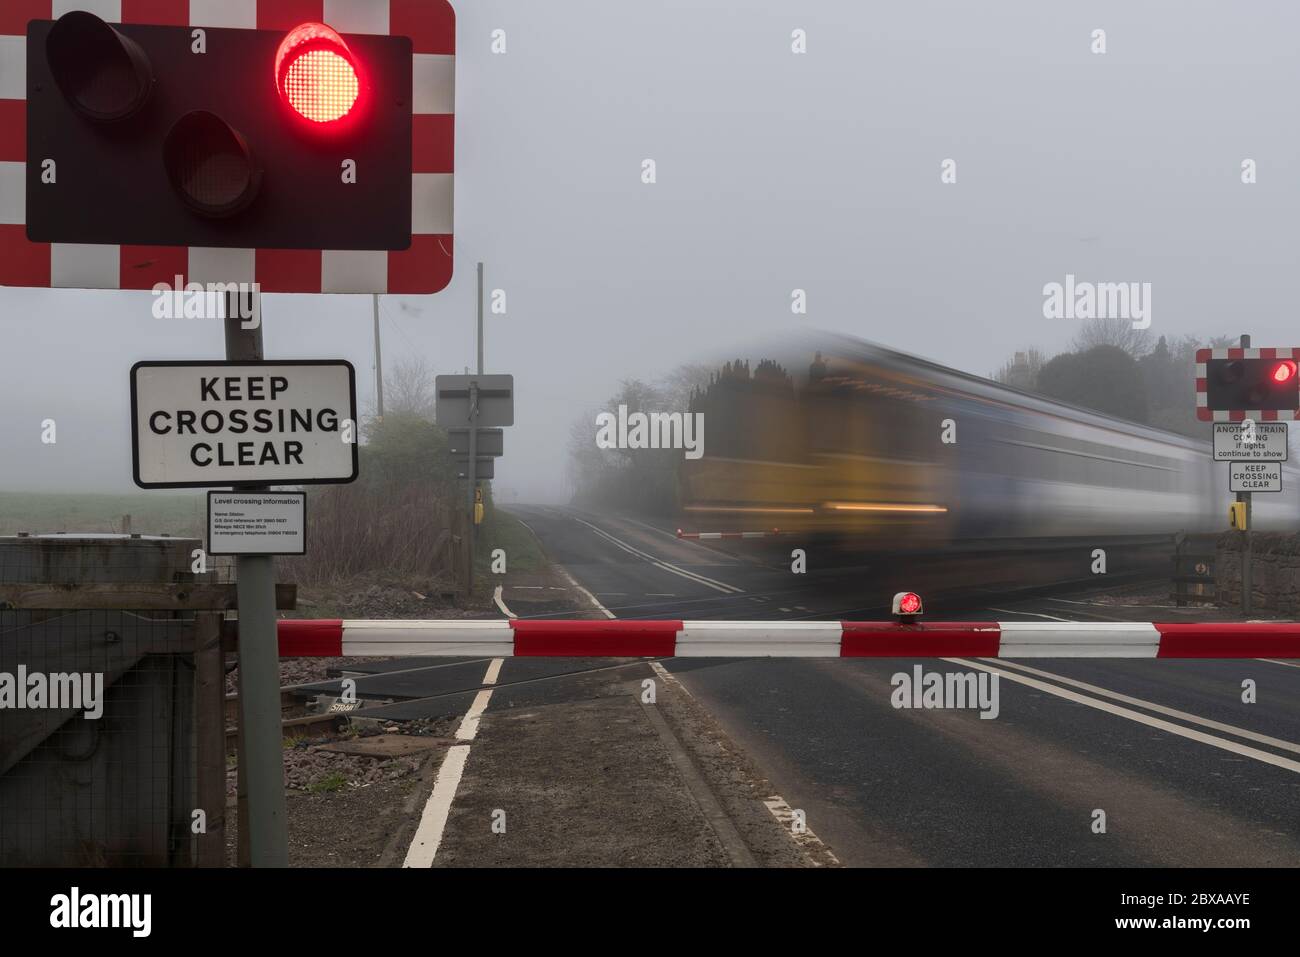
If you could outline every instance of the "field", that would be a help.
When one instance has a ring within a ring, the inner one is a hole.
[[[142,534],[168,534],[174,536],[201,536],[205,519],[205,499],[202,493],[152,493],[102,494],[19,492],[0,492],[0,535],[12,535],[18,532],[43,533],[70,532],[122,532],[124,516],[130,516],[130,531]]]

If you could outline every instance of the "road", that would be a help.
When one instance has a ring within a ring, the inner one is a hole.
[[[761,767],[791,807],[805,810],[808,824],[846,865],[1051,866],[1298,866],[1300,853],[1300,666],[1273,661],[909,660],[844,659],[776,660],[667,659],[663,664]],[[514,507],[549,554],[613,616],[637,618],[773,619],[862,617],[888,599],[866,569],[794,576],[784,564],[752,561],[697,542],[678,540],[667,527],[550,507]],[[948,605],[931,616],[988,620],[1138,620],[1191,618],[1188,610],[1102,603],[1078,593]],[[915,664],[928,671],[985,673],[999,678],[1000,706],[996,719],[982,719],[976,710],[897,709],[891,703],[894,674],[911,673]],[[1246,679],[1256,683],[1258,703],[1241,702]]]

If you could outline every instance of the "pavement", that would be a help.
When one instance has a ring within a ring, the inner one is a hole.
[[[642,660],[506,658],[501,663],[434,863],[579,864],[938,866],[1300,866],[1300,663],[1262,660],[664,659],[657,669]],[[1093,579],[1072,590],[1042,589],[998,597],[941,583],[978,580],[964,559],[945,567],[879,559],[856,567],[808,548],[809,572],[794,576],[786,558],[796,542],[701,542],[678,539],[668,526],[553,507],[514,507],[554,563],[552,578],[502,581],[502,606],[521,617],[613,616],[622,618],[771,619],[882,617],[895,586],[927,574],[927,617],[986,620],[1197,620],[1228,615],[1223,610],[1171,607],[1160,594],[1116,599],[1114,584]],[[395,717],[468,712],[479,699],[487,660],[409,659],[365,666],[373,675],[358,679],[359,695],[403,698],[382,712]],[[896,685],[916,668],[998,682],[997,716],[983,719],[976,708],[896,708]],[[645,680],[657,681],[668,737],[647,713],[637,694]],[[494,809],[520,826],[501,835],[487,827]],[[1243,682],[1254,682],[1256,703],[1243,703]]]

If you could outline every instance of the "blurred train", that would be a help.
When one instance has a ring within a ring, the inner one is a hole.
[[[1212,462],[1210,436],[1194,439],[1074,407],[852,338],[824,334],[773,348],[752,369],[747,362],[725,365],[713,383],[693,396],[691,411],[705,413],[704,456],[681,463],[679,500],[692,528],[719,530],[774,528],[795,532],[824,532],[901,545],[987,540],[1156,535],[1220,531],[1228,528],[1227,464]],[[1282,492],[1253,495],[1253,527],[1260,530],[1300,528],[1300,474],[1284,464]],[[1194,415],[1189,381],[1188,416]]]

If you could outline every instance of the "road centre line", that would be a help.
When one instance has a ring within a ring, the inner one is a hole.
[[[1300,762],[1208,734],[1077,693],[1068,689],[978,661],[956,658],[943,658],[951,663],[984,671],[1082,705],[1121,717],[1186,738],[1287,770],[1300,775]]]
[[[449,748],[439,769],[433,789],[425,807],[403,864],[404,868],[420,867],[424,868],[431,867],[440,845],[453,801],[461,779],[470,749],[470,745],[457,745]]]
[[[407,852],[403,867],[431,867],[438,851],[470,751],[470,744],[449,747],[438,772],[435,783]],[[462,720],[455,735],[458,740],[469,742],[476,737],[480,719],[490,700],[493,689],[485,688],[480,690]],[[495,685],[499,677],[504,658],[493,658],[489,664],[481,684]]]
[[[1028,666],[1017,661],[997,659],[998,664],[1085,690],[1092,693],[1196,724],[1281,749],[1300,754],[1300,744],[1294,743],[1195,715],[1139,698],[1126,695],[1078,680]]]
[[[629,544],[606,532],[595,525],[583,519],[576,517],[572,520],[579,522],[628,553],[639,557],[664,570],[723,592],[736,594],[741,593],[743,589],[697,574],[662,560]]]

